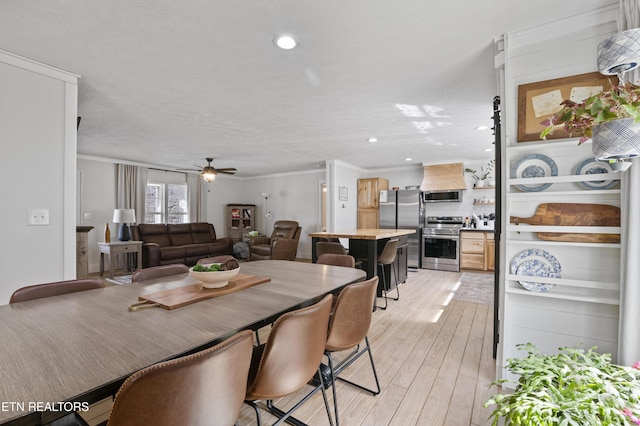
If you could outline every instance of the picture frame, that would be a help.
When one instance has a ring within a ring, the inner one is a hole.
[[[348,188],[345,186],[340,186],[339,189],[339,201],[348,201]]]
[[[518,89],[518,121],[517,142],[540,141],[540,133],[546,128],[540,123],[561,109],[560,103],[564,100],[569,99],[579,102],[594,94],[618,84],[618,77],[602,75],[598,71],[584,74],[519,85]],[[547,139],[559,139],[571,137],[561,125],[552,134],[547,136]]]

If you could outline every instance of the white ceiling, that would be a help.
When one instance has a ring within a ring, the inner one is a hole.
[[[1,0],[0,5],[0,48],[80,75],[78,112],[82,119],[78,134],[78,153],[178,168],[206,165],[204,157],[214,157],[214,167],[237,167],[239,177],[312,169],[333,158],[366,169],[400,167],[409,164],[485,160],[491,155],[482,150],[492,147],[492,130],[476,131],[478,125],[492,126],[492,99],[497,94],[493,55],[493,39],[509,31],[520,30],[614,3],[610,0],[392,0],[171,0]],[[274,47],[273,38],[281,32],[295,35],[300,47],[287,52]],[[422,116],[413,118],[405,114],[408,108]],[[372,135],[380,140],[374,144],[366,142]],[[421,130],[413,123],[426,123]]]

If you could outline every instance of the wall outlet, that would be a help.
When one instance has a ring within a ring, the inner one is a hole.
[[[49,210],[47,209],[28,208],[27,225],[49,225]]]

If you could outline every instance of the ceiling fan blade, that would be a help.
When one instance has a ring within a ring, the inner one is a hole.
[[[216,168],[217,171],[234,171],[234,172],[238,170],[235,168]]]
[[[235,171],[229,171],[217,169],[216,170],[217,173],[226,174],[232,175],[235,174]]]

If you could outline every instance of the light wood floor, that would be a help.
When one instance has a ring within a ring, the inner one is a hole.
[[[492,357],[493,317],[493,306],[452,300],[453,290],[462,273],[420,270],[410,273],[407,282],[400,286],[400,301],[391,301],[387,311],[377,310],[374,314],[369,336],[382,390],[378,396],[372,396],[338,381],[338,396],[340,423],[345,426],[356,425],[488,425],[491,410],[483,408],[483,404],[497,389],[487,387],[495,377],[495,361]],[[319,392],[296,412],[296,417],[312,426],[329,425]],[[359,383],[374,384],[367,357],[363,356],[342,374]],[[239,419],[239,425],[256,425],[255,412],[245,405]],[[298,394],[276,401],[276,405],[287,409],[309,390],[304,388]],[[272,424],[276,419],[262,409],[263,424]],[[268,327],[260,331],[265,342]]]

